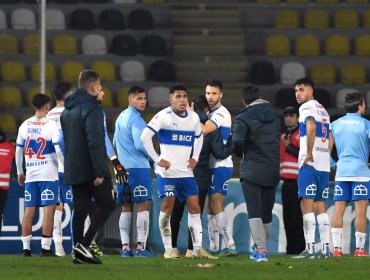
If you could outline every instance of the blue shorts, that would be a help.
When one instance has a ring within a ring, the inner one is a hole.
[[[73,197],[72,192],[71,185],[65,185],[64,182],[64,173],[60,173],[60,171],[58,174],[59,176],[60,200],[61,203],[66,203],[70,205],[72,205],[73,201]]]
[[[31,182],[25,183],[24,202],[24,207],[34,207],[34,206],[38,207],[42,206],[55,205],[59,203],[59,181],[43,181],[41,182]]]
[[[370,197],[370,192],[369,194],[370,186],[370,182],[362,182],[340,181],[335,181],[335,184],[333,200],[336,201],[349,201],[364,200],[368,200]]]
[[[227,196],[228,186],[229,182],[233,172],[233,168],[231,167],[220,167],[212,169],[212,183],[208,191],[208,195],[212,195],[216,193],[220,193],[225,196]]]
[[[314,168],[310,166],[304,166],[299,169],[298,182],[298,194],[300,198],[304,198],[311,199],[316,201],[320,201],[327,202],[329,194],[329,172],[319,171]]]
[[[131,195],[131,202],[142,202],[147,201],[152,199],[152,183],[151,168],[128,168],[129,173],[128,178],[128,186],[130,187]],[[124,196],[124,186],[118,183],[117,188],[117,200],[116,198],[117,203],[122,203]]]
[[[195,195],[199,195],[198,187],[196,181],[194,177],[176,178],[164,178],[157,174],[157,184],[158,194],[161,199],[167,196],[176,196],[179,200],[181,202],[185,201],[189,196]]]

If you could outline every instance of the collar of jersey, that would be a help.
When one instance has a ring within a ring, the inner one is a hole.
[[[210,110],[209,109],[209,113],[212,113],[218,109],[223,105],[221,103],[217,108]]]
[[[175,114],[181,118],[185,118],[188,116],[188,112],[189,111],[185,110],[186,114],[183,116],[179,114],[171,107],[171,109],[174,113]]]

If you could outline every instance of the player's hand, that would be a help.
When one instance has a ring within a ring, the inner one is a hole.
[[[25,176],[23,173],[22,175],[18,175],[18,183],[20,186],[24,186],[25,184]]]
[[[312,153],[307,153],[306,157],[303,163],[303,166],[308,166],[312,165],[313,161],[314,162]]]
[[[189,103],[191,104],[188,103],[187,105],[187,109],[193,111],[194,111],[194,102]]]
[[[187,168],[191,170],[193,170],[195,167],[197,163],[198,162],[194,159],[189,159],[188,162]]]
[[[117,158],[116,158],[112,160],[112,164],[114,165],[114,169],[115,173],[116,181],[121,184],[127,183],[129,173],[121,164]]]
[[[104,180],[104,177],[97,177],[94,181],[94,185],[97,186],[102,184]]]
[[[171,164],[169,161],[162,159],[156,164],[161,167],[162,167],[166,170],[168,170],[170,168]]]
[[[290,143],[290,137],[282,137],[285,147],[287,147]]]

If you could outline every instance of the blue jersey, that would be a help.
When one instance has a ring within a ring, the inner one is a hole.
[[[370,171],[367,164],[369,155],[370,135],[370,122],[357,113],[348,113],[332,123],[332,131],[338,155],[336,178],[345,177],[370,177]]]
[[[130,106],[122,112],[117,119],[115,125],[115,131],[113,141],[114,146],[117,148],[118,158],[123,166],[126,168],[150,168],[149,160],[148,159],[148,155],[140,139],[143,130],[146,126],[146,123],[141,116],[138,110]]]

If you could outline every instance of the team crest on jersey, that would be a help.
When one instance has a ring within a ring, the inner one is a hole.
[[[148,191],[147,190],[144,186],[140,185],[134,188],[133,193],[134,197],[146,197],[148,195]]]
[[[338,185],[336,185],[334,189],[334,195],[337,196],[342,196],[343,194],[343,189]]]
[[[354,189],[354,195],[361,196],[367,196],[368,192],[367,188],[364,185],[361,184],[357,185]]]
[[[43,201],[54,200],[54,193],[49,189],[45,189],[41,194],[41,200]]]
[[[315,184],[310,184],[310,185],[306,187],[306,195],[311,195],[309,196],[316,195],[317,187]]]

